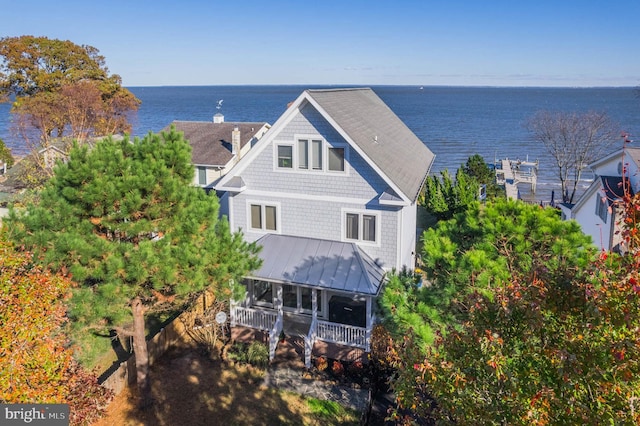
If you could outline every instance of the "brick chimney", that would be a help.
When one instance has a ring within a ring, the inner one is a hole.
[[[224,115],[220,113],[216,113],[213,117],[213,122],[216,123],[223,123],[224,121]]]

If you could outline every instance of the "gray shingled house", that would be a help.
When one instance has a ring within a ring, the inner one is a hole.
[[[312,355],[324,354],[336,358],[353,359],[370,351],[370,336],[374,320],[375,300],[384,284],[385,274],[392,269],[413,268],[416,242],[416,201],[435,156],[424,144],[370,88],[351,89],[305,90],[288,108],[273,126],[237,164],[214,187],[223,193],[220,204],[230,220],[231,229],[241,229],[247,240],[261,243],[263,266],[245,278],[246,298],[231,306],[231,322],[235,337],[250,334],[253,339],[261,334],[269,343],[273,358],[281,330],[304,340],[306,366],[310,365]]]
[[[171,126],[175,126],[176,130],[184,133],[184,137],[190,143],[192,150],[192,162],[196,168],[193,184],[205,188],[211,188],[213,183],[229,171],[234,164],[263,136],[270,127],[268,123],[260,122],[224,122],[224,116],[219,113],[214,116],[213,121],[174,121],[163,130],[168,131]]]

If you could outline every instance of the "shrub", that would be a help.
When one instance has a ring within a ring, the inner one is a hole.
[[[322,356],[316,359],[316,367],[320,372],[325,371],[328,367],[328,361],[326,357]]]
[[[334,360],[332,364],[332,371],[334,375],[340,375],[344,374],[344,368],[343,364],[339,361],[338,360]]]
[[[247,362],[255,366],[260,367],[266,367],[269,362],[269,352],[268,348],[265,344],[255,341],[248,346],[247,352]]]

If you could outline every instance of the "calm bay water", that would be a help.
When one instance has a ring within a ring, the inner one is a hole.
[[[455,170],[472,154],[481,154],[488,163],[497,158],[540,160],[538,187],[534,199],[549,200],[551,190],[559,190],[552,161],[544,147],[535,142],[524,127],[524,123],[539,110],[580,111],[604,111],[619,124],[621,131],[626,131],[640,140],[640,102],[633,88],[481,88],[459,87],[373,86],[374,90],[437,156],[431,172],[438,172],[444,169]],[[298,86],[206,86],[200,87],[132,87],[128,88],[143,102],[134,120],[133,136],[143,136],[150,131],[159,131],[174,120],[212,120],[214,113],[221,112],[227,122],[240,121],[265,121],[273,124],[291,102],[305,89],[322,87]],[[0,104],[0,138],[18,154],[24,153],[25,149],[18,138],[13,137],[10,132],[9,104]],[[216,103],[223,100],[219,111]],[[527,191],[524,185],[521,190],[525,196]]]

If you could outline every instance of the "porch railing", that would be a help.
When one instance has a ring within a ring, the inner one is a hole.
[[[269,353],[270,361],[273,361],[279,340],[280,334],[283,328],[283,317],[280,315],[276,315],[277,318],[269,334]]]
[[[318,338],[316,339],[339,344],[343,344],[364,349],[365,351],[369,351],[369,344],[366,328],[330,322],[318,320],[316,333]]]
[[[278,315],[276,311],[269,311],[237,306],[233,306],[231,309],[232,325],[237,325],[249,327],[265,331],[271,331],[276,323]]]

